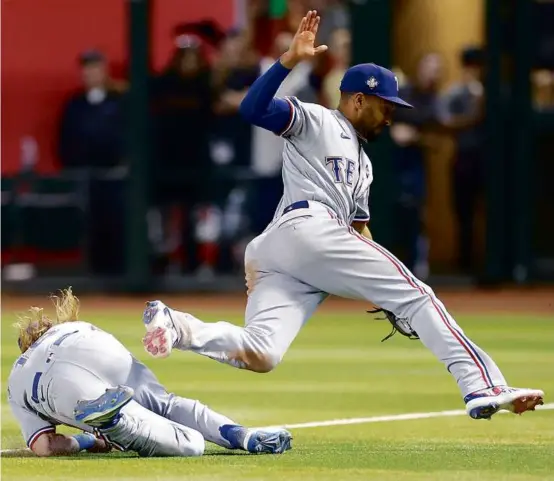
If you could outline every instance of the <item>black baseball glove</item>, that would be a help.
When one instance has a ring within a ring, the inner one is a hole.
[[[391,331],[381,342],[388,340],[390,338],[397,332],[407,337],[411,340],[418,340],[419,337],[416,331],[414,331],[406,318],[400,318],[396,316],[391,312],[381,308],[377,308],[377,309],[366,311],[371,314],[382,313],[385,315],[385,318],[380,318],[380,320],[387,319],[391,323],[393,327]]]

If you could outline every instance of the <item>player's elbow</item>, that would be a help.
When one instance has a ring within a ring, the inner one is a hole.
[[[49,447],[45,446],[40,446],[42,447],[34,447],[32,450],[35,455],[39,457],[50,457],[54,455],[54,453]]]
[[[54,456],[55,452],[53,444],[53,439],[51,433],[46,433],[39,436],[32,444],[30,448],[34,454],[40,457],[47,457]]]
[[[248,92],[241,102],[239,106],[239,112],[243,119],[250,123],[254,123],[257,118],[255,106],[253,101],[249,97]]]

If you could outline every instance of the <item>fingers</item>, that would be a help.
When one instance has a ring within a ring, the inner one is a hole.
[[[317,11],[313,10],[311,13],[311,15],[309,27],[309,31],[315,33],[317,32],[317,29],[320,21],[320,17],[318,16],[317,15]]]
[[[303,17],[298,28],[296,33],[297,35],[301,33],[306,29],[307,21],[307,16],[306,16],[304,17]]]
[[[312,26],[311,30],[314,35],[316,35],[318,30],[321,18],[318,16],[316,16],[312,25]]]
[[[317,14],[317,10],[308,11],[306,15],[302,20],[296,33],[301,33],[304,31],[308,31],[316,33],[320,22],[320,18]]]

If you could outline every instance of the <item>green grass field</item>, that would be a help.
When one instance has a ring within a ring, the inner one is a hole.
[[[554,480],[554,411],[543,410],[521,416],[499,415],[490,422],[473,420],[463,416],[291,430],[294,436],[293,450],[282,456],[256,456],[231,452],[209,445],[205,456],[197,459],[140,459],[133,454],[83,455],[72,458],[42,459],[19,456],[2,458],[2,479],[6,481],[65,480],[162,480],[345,480],[420,480],[433,481]],[[338,314],[324,311],[313,318],[300,335],[280,366],[270,374],[257,374],[236,370],[193,354],[177,352],[165,360],[153,360],[145,354],[139,341],[143,333],[139,313],[121,312],[112,315],[85,304],[85,318],[113,333],[136,355],[151,367],[168,389],[187,397],[196,398],[247,425],[271,425],[406,413],[463,409],[454,380],[421,344],[397,336],[382,345],[379,340],[388,332],[388,324],[371,320],[367,315],[352,313]],[[554,389],[554,319],[546,316],[487,316],[458,316],[467,334],[488,350],[501,366],[510,383],[516,386],[540,387],[546,391],[546,402],[552,402]],[[3,312],[2,328],[2,449],[25,447],[23,440],[6,403],[5,382],[18,351],[11,328],[12,312]],[[220,319],[214,312],[195,312],[210,320]],[[240,311],[231,320],[242,323]]]

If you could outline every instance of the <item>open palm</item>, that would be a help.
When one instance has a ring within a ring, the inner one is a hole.
[[[325,52],[329,48],[325,45],[321,45],[315,48],[315,41],[320,21],[320,18],[315,10],[308,12],[301,22],[288,50],[285,55],[286,61],[288,61],[295,64],[301,61],[310,59],[321,53]]]

